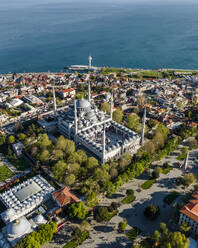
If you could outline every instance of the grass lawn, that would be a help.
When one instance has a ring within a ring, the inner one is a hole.
[[[176,191],[173,191],[169,193],[163,200],[163,201],[169,205],[180,195],[180,193]]]
[[[166,175],[167,174],[174,168],[171,166],[167,167],[169,168],[162,168],[161,172]]]
[[[133,202],[136,198],[134,195],[128,195],[124,198],[123,198],[121,202],[124,204],[129,204]]]
[[[149,189],[155,182],[156,184],[156,179],[150,179],[148,180],[141,185],[141,188],[144,189]]]
[[[2,182],[11,177],[14,175],[12,171],[5,165],[1,165],[3,166],[0,166],[0,182]]]

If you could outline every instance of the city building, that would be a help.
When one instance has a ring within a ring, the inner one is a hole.
[[[75,89],[71,88],[67,88],[69,89],[64,89],[60,91],[60,95],[64,98],[68,97],[73,98],[75,95]]]
[[[192,196],[193,200],[192,198],[180,211],[179,225],[180,224],[182,224],[184,222],[189,223],[187,224],[191,226],[191,233],[198,235],[198,192],[195,192]]]

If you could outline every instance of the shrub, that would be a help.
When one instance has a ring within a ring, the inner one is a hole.
[[[160,209],[159,206],[151,204],[148,204],[144,211],[145,218],[146,217],[151,220],[153,220],[157,218],[160,213]]]
[[[134,191],[131,189],[127,189],[126,192],[127,195],[134,195]]]
[[[78,239],[74,239],[70,241],[61,248],[75,248],[77,247],[85,241],[89,236],[89,232],[81,232],[80,234],[80,238]]]
[[[141,230],[139,228],[135,227],[134,226],[131,230],[127,231],[126,235],[132,242],[141,232]]]
[[[123,198],[121,202],[124,204],[129,204],[133,202],[136,198],[134,195],[127,195],[124,199]]]
[[[154,171],[152,172],[152,176],[154,179],[159,178],[161,172],[161,168],[159,167],[155,167]]]
[[[150,179],[148,180],[140,186],[142,187],[140,188],[145,189],[149,189],[155,182],[156,184],[156,180],[154,179]]]
[[[98,222],[108,221],[118,213],[118,210],[109,211],[109,208],[105,206],[101,206],[103,207],[96,207],[94,210],[94,219]]]
[[[179,192],[175,191],[173,191],[169,193],[163,200],[164,202],[170,205],[179,195]]]
[[[124,232],[127,226],[127,222],[125,221],[123,221],[119,223],[118,226],[118,231],[120,232]]]

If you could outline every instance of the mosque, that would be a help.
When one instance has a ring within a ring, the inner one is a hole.
[[[80,200],[74,195],[70,191],[67,187],[57,190],[53,187],[40,175],[37,175],[33,177],[26,180],[7,190],[0,194],[0,202],[5,206],[5,210],[0,213],[0,222],[4,223],[0,232],[0,248],[9,248],[13,247],[22,239],[28,234],[36,230],[41,224],[45,224],[49,221],[51,217],[55,216],[66,208],[68,204],[74,203]]]
[[[54,111],[55,121],[48,123],[44,120],[38,120],[39,124],[48,132],[52,130],[52,126],[67,138],[74,140],[77,146],[81,146],[88,152],[97,158],[101,162],[99,163],[104,163],[110,160],[121,157],[124,153],[128,153],[133,154],[138,150],[143,141],[146,113],[144,113],[142,134],[141,136],[124,126],[116,122],[112,119],[113,113],[113,98],[111,95],[111,102],[110,115],[108,115],[104,112],[99,110],[91,101],[90,82],[88,88],[88,99],[74,100],[74,103],[70,106],[68,110],[61,113],[57,113],[56,102],[54,87],[53,89]]]

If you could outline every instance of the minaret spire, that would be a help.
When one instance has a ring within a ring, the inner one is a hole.
[[[144,109],[144,112],[142,120],[142,129],[141,136],[140,145],[142,146],[144,142],[144,134],[145,130],[146,116],[146,106]]]
[[[53,93],[53,97],[54,111],[54,116],[57,117],[57,112],[56,99],[54,85],[52,88]]]
[[[101,162],[104,162],[105,154],[106,142],[106,138],[105,127],[105,123],[103,126],[103,130],[102,143],[103,153],[102,154],[103,160],[102,158],[103,161]]]
[[[184,161],[184,166],[183,164],[184,168],[184,170],[185,172],[188,166],[188,162],[189,154],[189,150],[186,155],[186,157]]]
[[[78,120],[77,113],[76,100],[74,100],[74,109],[75,123],[75,135],[77,135],[78,131]]]
[[[90,81],[88,83],[88,101],[91,102],[91,94]]]
[[[111,93],[111,98],[110,111],[110,117],[112,121],[113,113],[113,95]]]

